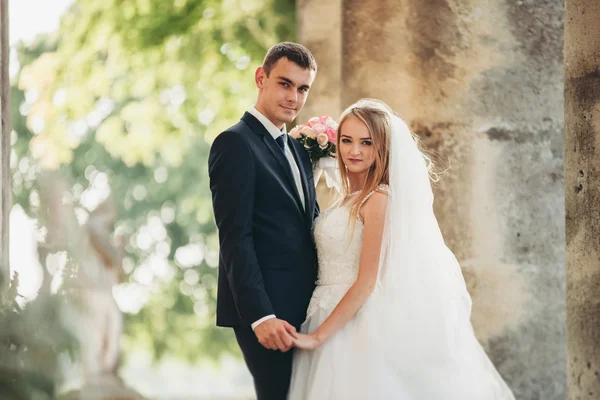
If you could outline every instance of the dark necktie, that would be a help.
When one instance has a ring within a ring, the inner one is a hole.
[[[284,135],[283,134],[276,138],[276,141],[279,146],[284,153],[285,153]]]

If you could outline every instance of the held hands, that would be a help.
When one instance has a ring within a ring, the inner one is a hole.
[[[298,348],[306,350],[313,350],[320,346],[321,342],[317,335],[313,334],[307,334],[309,335],[297,333],[296,334],[293,341],[293,345]]]
[[[263,322],[255,327],[254,331],[261,345],[268,349],[286,352],[292,348],[294,339],[296,335],[296,329],[286,321],[276,318],[272,318]]]
[[[287,352],[293,347],[305,350],[313,350],[321,345],[321,341],[316,333],[310,334],[305,334],[297,333],[295,328],[286,321],[277,318],[273,318],[263,322],[255,328],[255,333],[262,346],[268,349],[275,350],[279,350],[283,352]]]

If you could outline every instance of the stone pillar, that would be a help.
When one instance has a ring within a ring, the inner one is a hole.
[[[307,47],[313,54],[317,60],[318,68],[317,76],[312,87],[305,107],[297,119],[297,123],[304,123],[313,116],[329,115],[337,120],[342,111],[341,98],[342,77],[341,73],[342,56],[341,52],[342,38],[341,22],[342,18],[342,0],[297,0],[297,41]],[[322,210],[328,207],[336,198],[337,194],[334,189],[327,188],[324,175],[320,180],[317,189],[317,196],[319,204]]]
[[[566,223],[567,305],[567,340],[568,358],[567,362],[568,400],[600,398],[600,181],[600,23],[600,3],[595,0],[567,0],[565,11],[565,40],[564,44],[565,64],[565,181]]]
[[[341,30],[342,0],[321,1],[317,0],[297,0],[297,40],[311,51],[317,60],[318,72],[305,107],[299,116],[298,120],[301,124],[313,116],[328,115],[337,119],[342,110],[340,93],[341,85],[341,54],[342,34]]]
[[[0,154],[0,178],[2,185],[0,193],[0,296],[8,286],[10,273],[9,264],[9,217],[11,202],[10,159],[11,150],[10,143],[11,126],[10,123],[10,93],[9,70],[9,51],[8,24],[8,0],[0,0],[0,117],[1,121]]]
[[[518,399],[564,399],[566,386],[563,157],[563,0],[526,0],[509,2],[485,0],[342,0],[341,108],[363,97],[379,97],[400,113],[433,153],[441,169],[449,168],[435,188],[435,210],[447,243],[461,263],[473,300],[473,323],[478,337]],[[579,29],[586,29],[600,13],[585,12],[589,23]]]

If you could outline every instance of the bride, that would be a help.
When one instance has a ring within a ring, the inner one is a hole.
[[[421,152],[406,124],[382,101],[363,99],[348,108],[341,116],[337,140],[338,158],[345,194],[339,202],[327,210],[315,221],[314,232],[319,259],[318,281],[308,309],[306,319],[294,341],[295,350],[289,400],[395,399],[408,400],[481,400],[514,399],[513,395],[477,341],[470,323],[471,302],[458,262],[445,244],[433,212],[428,160]]]

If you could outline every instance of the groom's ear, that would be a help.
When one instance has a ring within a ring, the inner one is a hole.
[[[258,88],[261,89],[264,85],[264,81],[266,78],[266,72],[262,66],[261,66],[256,69],[255,74],[255,82]]]

